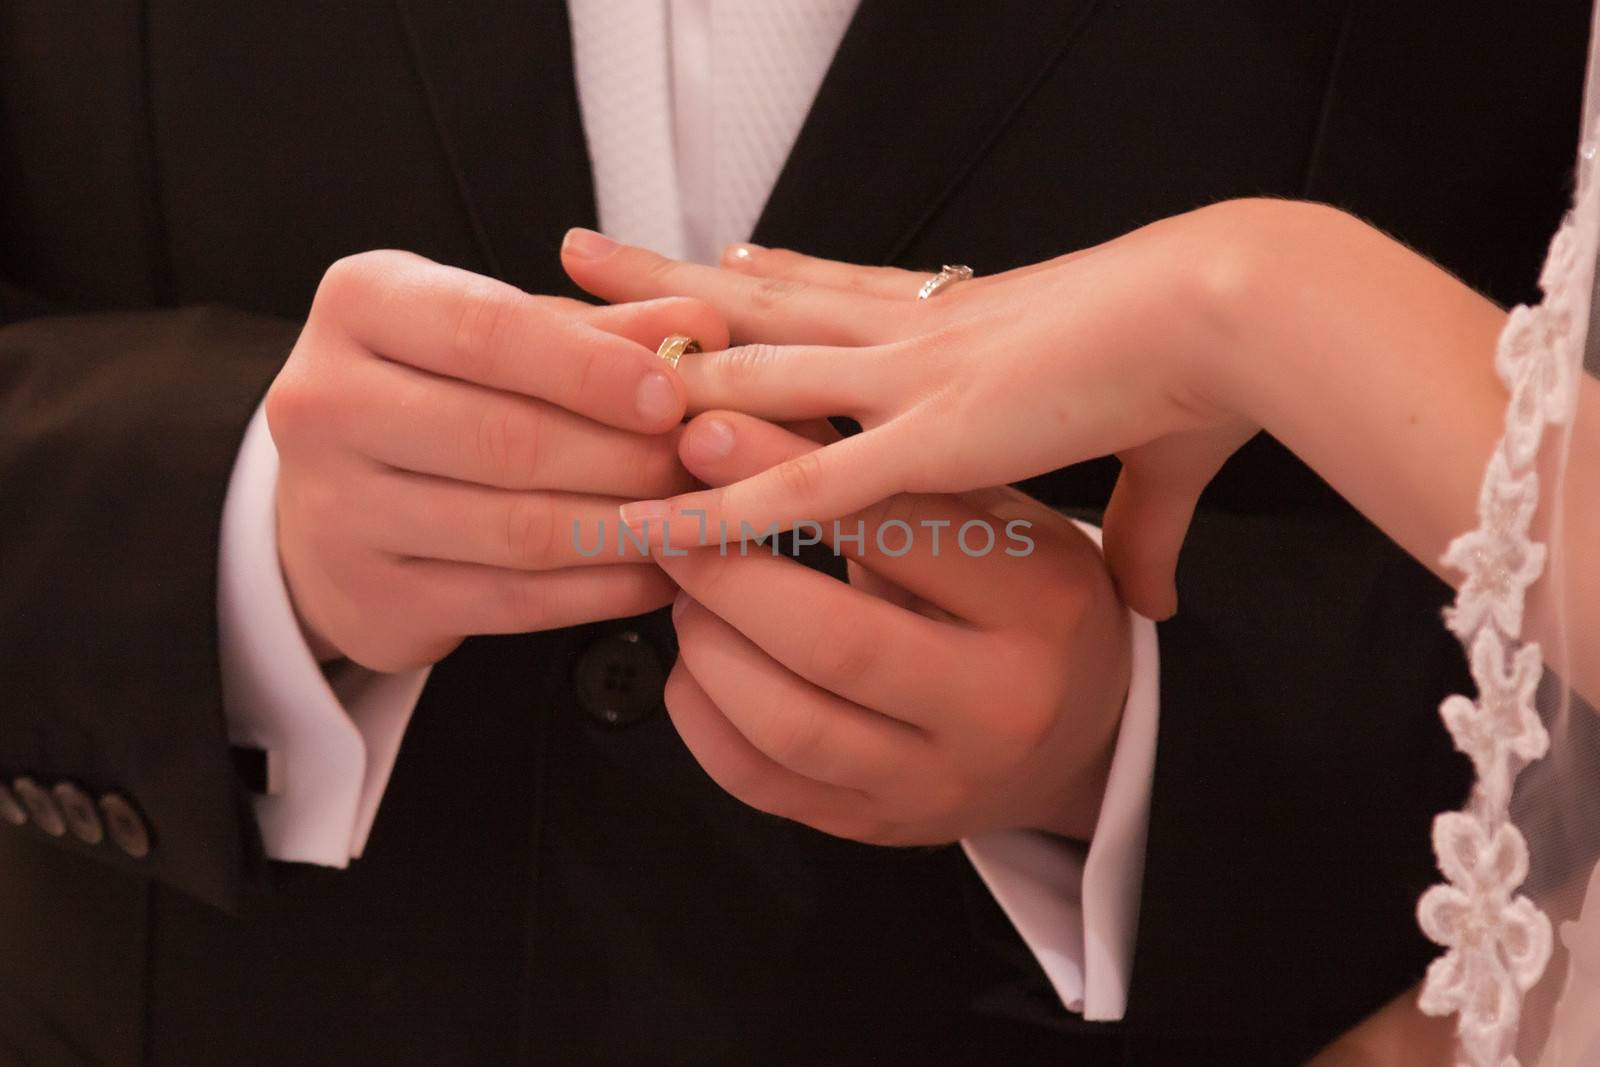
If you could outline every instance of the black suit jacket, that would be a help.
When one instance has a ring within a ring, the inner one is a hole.
[[[366,857],[345,873],[264,862],[223,730],[214,607],[219,510],[242,428],[288,350],[323,268],[339,255],[399,246],[539,291],[569,292],[555,258],[562,231],[595,219],[563,6],[537,0],[217,4],[200,0],[2,0],[0,31],[0,773],[129,797],[154,836],[148,858],[0,824],[0,1060],[7,1064],[994,1063],[1283,1063],[1305,1054],[1417,979],[1430,952],[1413,927],[1412,898],[1430,879],[1429,818],[1462,798],[1467,774],[1433,713],[1440,696],[1463,682],[1459,651],[1436,623],[1445,592],[1269,441],[1246,448],[1207,496],[1182,564],[1182,615],[1161,629],[1161,730],[1131,1003],[1123,1026],[1087,1026],[1055,1005],[1039,970],[955,849],[870,849],[752,813],[720,793],[688,757],[658,705],[673,638],[663,616],[466,644],[435,670],[410,729]],[[1325,199],[1371,218],[1505,301],[1526,299],[1566,196],[1586,32],[1586,0],[1543,3],[1232,0],[958,3],[864,0],[758,226],[756,240],[846,259],[923,267],[958,258],[986,273],[1038,260],[1217,199],[1260,194]],[[1029,488],[1060,507],[1101,506],[1112,471],[1097,463],[1036,480]]]

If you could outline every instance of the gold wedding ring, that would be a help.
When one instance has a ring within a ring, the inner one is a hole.
[[[663,340],[657,350],[658,357],[676,369],[683,355],[690,353],[698,353],[702,351],[700,344],[692,338],[682,335],[670,335]]]

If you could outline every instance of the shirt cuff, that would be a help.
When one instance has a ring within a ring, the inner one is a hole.
[[[1042,968],[1064,1006],[1089,1021],[1117,1021],[1125,1014],[1136,938],[1159,715],[1159,647],[1154,623],[1130,611],[1131,655],[1130,682],[1100,813],[1088,847],[1039,831],[998,831],[963,840],[965,853]],[[1099,544],[1099,530],[1081,523],[1077,524]]]
[[[258,409],[246,432],[231,477],[223,512],[219,561],[218,618],[225,717],[231,742],[267,751],[271,789],[253,800],[265,852],[273,859],[343,868],[363,851],[403,735],[429,673],[426,669],[384,676],[347,662],[326,675],[302,635],[277,558],[275,499],[278,459],[262,409]]]

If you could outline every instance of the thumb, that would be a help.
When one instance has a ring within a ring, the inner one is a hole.
[[[1125,466],[1118,478],[1104,516],[1103,540],[1105,560],[1121,597],[1128,606],[1149,619],[1162,620],[1170,617],[1178,610],[1175,574],[1181,547],[1199,495],[1198,491],[1184,493],[1157,490]]]
[[[1121,454],[1122,468],[1105,513],[1103,532],[1105,559],[1124,603],[1148,618],[1162,620],[1177,612],[1176,567],[1199,497],[1226,460],[1249,435],[1229,434],[1186,434],[1158,440]]]

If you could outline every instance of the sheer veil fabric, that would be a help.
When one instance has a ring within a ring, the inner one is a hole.
[[[1594,675],[1570,668],[1600,655],[1600,636],[1573,628],[1575,598],[1597,579],[1585,552],[1600,545],[1568,543],[1562,516],[1578,493],[1600,491],[1568,477],[1567,460],[1572,435],[1600,430],[1600,329],[1593,328],[1597,249],[1600,245],[1600,60],[1593,30],[1583,124],[1579,137],[1573,206],[1552,241],[1541,279],[1542,302],[1512,311],[1499,341],[1494,367],[1510,394],[1502,436],[1487,464],[1478,501],[1479,525],[1452,542],[1443,561],[1459,578],[1458,595],[1444,622],[1463,642],[1477,693],[1445,699],[1439,711],[1459,750],[1473,761],[1477,784],[1464,808],[1437,816],[1432,837],[1442,879],[1418,901],[1419,924],[1443,950],[1427,974],[1419,1006],[1431,1015],[1457,1015],[1458,1063],[1472,1067],[1563,1067],[1600,1064],[1600,715],[1600,693],[1581,694],[1568,683]]]

